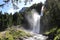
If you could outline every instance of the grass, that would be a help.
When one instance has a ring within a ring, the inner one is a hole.
[[[7,30],[6,31],[3,36],[2,32],[1,34],[0,32],[0,40],[14,40],[18,39],[22,37],[22,38],[26,37],[30,37],[31,36],[30,33],[28,33],[22,30],[17,30],[13,28],[11,28]]]

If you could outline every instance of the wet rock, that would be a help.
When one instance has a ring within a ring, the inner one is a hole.
[[[38,34],[34,34],[34,36],[33,37],[29,37],[26,39],[23,40],[47,40],[47,38],[49,37]]]
[[[19,40],[23,40],[22,36],[21,38],[20,36]]]
[[[26,36],[23,38],[28,39],[28,37]]]

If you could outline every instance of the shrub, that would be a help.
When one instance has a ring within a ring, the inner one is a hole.
[[[59,28],[55,28],[51,29],[49,32],[44,33],[47,35],[48,35],[49,38],[47,39],[51,40],[49,39],[56,40],[60,40],[60,28],[58,29]]]
[[[16,40],[20,38],[24,39],[22,38],[26,37],[30,37],[31,36],[30,33],[26,33],[25,31],[21,30],[17,30],[13,28],[12,29],[8,29],[8,32],[7,30],[3,36],[0,32],[0,40]]]

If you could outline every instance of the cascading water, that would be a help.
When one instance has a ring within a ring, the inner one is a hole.
[[[30,14],[26,15],[26,17],[30,25],[31,28],[32,26],[32,31],[31,29],[32,33],[30,34],[33,34],[33,37],[29,37],[28,39],[23,39],[26,40],[45,40],[49,37],[45,36],[44,36],[38,33],[40,33],[40,19],[42,15],[43,17],[43,10],[44,6],[42,6],[40,14],[34,9],[31,10],[31,13],[33,14]]]
[[[31,34],[34,36],[26,39],[24,37],[23,40],[45,40],[49,37],[44,36],[40,34],[34,34],[36,33],[40,33],[40,19],[42,15],[43,17],[43,10],[44,6],[42,6],[40,14],[34,9],[31,10],[31,14],[30,12],[27,12],[26,16],[25,14],[25,17],[29,23],[32,30],[30,31],[35,32]],[[13,2],[14,5],[12,6],[17,6],[15,7],[19,8],[18,5],[17,5]],[[28,13],[29,13],[29,14],[28,15]]]
[[[43,7],[45,6],[42,6],[40,14],[34,9],[32,9],[31,13],[33,14],[29,14],[25,16],[30,25],[30,26],[32,30],[32,32],[36,33],[40,33],[40,19],[42,15],[43,17]],[[14,8],[15,6],[19,8],[19,6],[14,2],[12,3],[15,5]],[[14,1],[15,0],[13,0],[13,1]]]
[[[32,11],[33,23],[33,30],[31,30],[35,33],[40,33],[40,19],[42,15],[43,17],[43,7],[45,6],[42,6],[40,14],[34,9]]]
[[[27,15],[26,13],[25,17],[30,25],[30,28],[32,32],[36,33],[40,33],[40,19],[42,15],[43,17],[43,10],[44,6],[42,6],[40,14],[34,9],[31,10],[31,13],[27,12]]]
[[[32,11],[33,23],[33,30],[31,30],[35,33],[39,33],[40,29],[40,16],[36,11],[34,8]]]

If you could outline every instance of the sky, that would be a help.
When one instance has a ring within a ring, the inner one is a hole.
[[[20,8],[15,10],[15,8],[14,10],[11,2],[11,1],[5,5],[4,6],[2,9],[0,6],[0,12],[2,10],[3,13],[6,12],[14,14],[14,12],[21,10],[23,7],[29,7],[34,4],[36,3],[36,4],[41,2],[44,3],[46,1],[44,0],[33,0],[29,5],[29,1],[26,6],[25,4],[24,6],[24,0],[21,0],[21,3],[19,3],[19,1],[17,6]],[[4,4],[3,0],[0,0],[0,5],[3,4]]]

